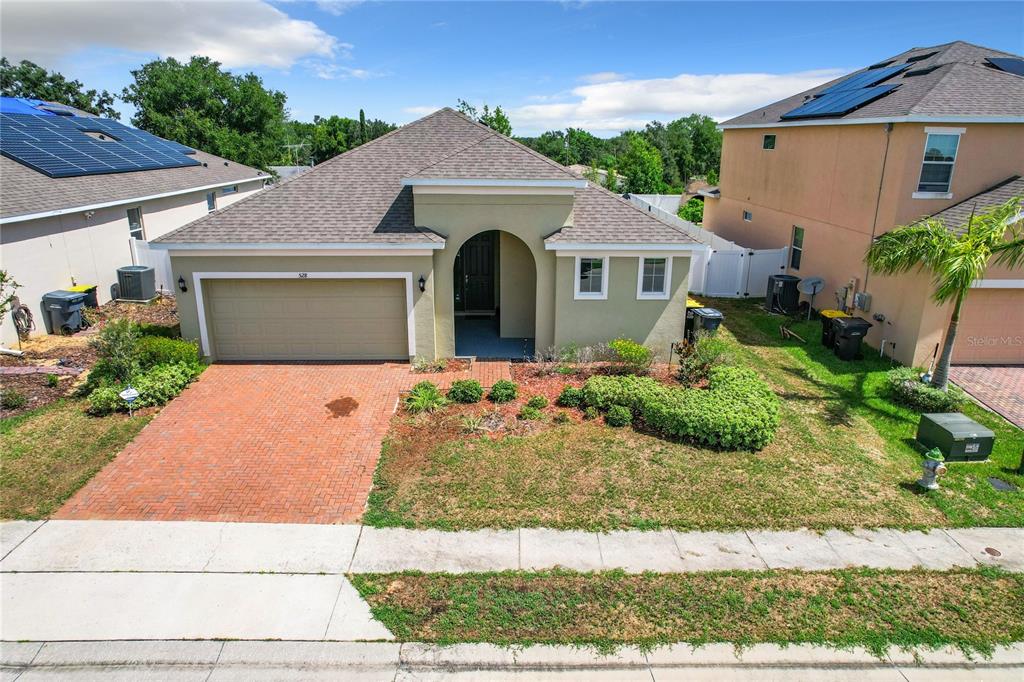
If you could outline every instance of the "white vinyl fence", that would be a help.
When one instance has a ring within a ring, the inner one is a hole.
[[[768,277],[773,274],[781,274],[785,272],[788,247],[763,250],[752,250],[725,239],[688,221],[683,220],[664,207],[679,206],[679,197],[675,195],[626,195],[630,202],[666,223],[683,231],[707,247],[704,251],[695,252],[691,264],[689,287],[691,293],[713,296],[738,298],[764,296],[767,289]]]
[[[168,251],[152,248],[146,241],[132,238],[131,243],[131,250],[134,265],[147,266],[153,267],[155,271],[155,286],[158,291],[169,293],[173,293],[174,290],[170,260]]]

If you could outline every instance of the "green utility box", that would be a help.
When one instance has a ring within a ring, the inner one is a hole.
[[[921,415],[916,437],[919,443],[927,449],[938,448],[942,453],[947,461],[986,461],[992,450],[994,442],[994,432],[984,427],[961,413],[930,413]]]

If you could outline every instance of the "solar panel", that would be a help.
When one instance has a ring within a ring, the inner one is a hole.
[[[188,154],[195,154],[192,149],[108,119],[85,117],[1,113],[0,118],[0,153],[51,177],[67,177],[194,166],[201,163]]]
[[[851,76],[819,93],[817,96],[820,97],[835,92],[865,88],[875,85],[898,73],[907,67],[906,63],[899,65],[867,70]]]
[[[1024,76],[1024,59],[1014,58],[988,57],[987,61],[994,66],[999,69],[1006,72],[1017,75]]]
[[[897,88],[897,85],[882,85],[854,90],[843,90],[829,93],[811,100],[799,107],[780,116],[781,119],[790,119],[835,116],[841,116],[885,95]]]

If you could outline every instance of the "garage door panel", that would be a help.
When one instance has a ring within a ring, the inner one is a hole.
[[[216,358],[225,360],[407,359],[408,351],[405,281],[399,279],[365,280],[211,280],[204,282],[212,344]]]

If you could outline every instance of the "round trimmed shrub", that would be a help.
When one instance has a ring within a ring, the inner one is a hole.
[[[583,405],[583,393],[582,389],[577,388],[570,386],[565,386],[561,392],[556,401],[559,406],[573,408]]]
[[[950,384],[945,391],[920,381],[921,370],[904,367],[900,367],[887,372],[886,383],[889,395],[893,401],[926,413],[958,411],[967,400],[965,393],[958,387]]]
[[[605,421],[607,425],[614,427],[623,427],[632,423],[633,416],[631,410],[627,407],[620,405],[612,405],[605,417]]]
[[[547,407],[549,403],[548,399],[544,396],[540,395],[535,395],[528,400],[527,405],[528,406],[538,410],[543,409]]]
[[[482,399],[484,392],[483,388],[479,381],[472,379],[464,379],[453,382],[447,393],[447,398],[457,403],[468,404],[479,402]]]
[[[539,409],[528,404],[522,407],[517,415],[520,420],[538,420],[542,419],[542,414]]]
[[[505,403],[510,402],[516,399],[518,395],[518,386],[512,381],[503,379],[496,382],[491,388],[488,397],[492,402],[499,403]]]
[[[593,420],[597,418],[600,414],[598,408],[591,406],[589,406],[584,409],[583,414],[585,420]]]

